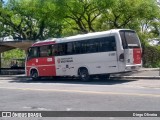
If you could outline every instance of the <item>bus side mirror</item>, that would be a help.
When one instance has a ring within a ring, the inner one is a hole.
[[[119,60],[120,62],[124,62],[124,53],[122,53],[121,55],[120,53]]]

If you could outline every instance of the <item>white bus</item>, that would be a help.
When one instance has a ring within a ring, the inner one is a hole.
[[[112,30],[85,34],[68,37],[62,38],[54,38],[49,40],[41,41],[35,43],[29,48],[28,52],[28,56],[26,60],[26,75],[31,77],[34,79],[45,76],[72,76],[79,77],[82,81],[86,81],[90,80],[90,76],[105,76],[109,78],[110,74],[136,70],[140,69],[142,65],[141,54],[141,46],[140,41],[135,31],[128,29],[114,29]]]

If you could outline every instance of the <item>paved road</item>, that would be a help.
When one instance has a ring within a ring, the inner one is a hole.
[[[59,79],[55,80],[45,79],[36,81],[32,81],[28,79],[24,78],[20,78],[8,77],[8,78],[0,80],[0,110],[3,111],[13,110],[14,111],[160,111],[160,80],[129,80],[130,79],[120,80],[115,79],[109,80],[99,80],[95,79],[94,81],[90,82],[81,82],[77,80],[65,79]],[[117,118],[110,117],[108,118],[84,118],[83,119],[90,120],[104,119],[113,120],[129,120],[131,119],[136,120],[137,118]],[[50,119],[54,119],[52,118],[39,118],[36,120]],[[63,118],[53,118],[56,119],[65,119]],[[149,120],[152,118],[146,118],[145,119]],[[144,118],[138,118],[139,119],[143,120]],[[72,118],[66,118],[69,119],[74,119]],[[77,119],[81,119],[83,118],[76,118]],[[154,118],[157,119],[159,118]]]

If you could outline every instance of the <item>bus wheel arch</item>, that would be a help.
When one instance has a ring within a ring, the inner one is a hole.
[[[78,75],[80,79],[81,80],[85,82],[90,81],[90,77],[88,69],[85,67],[80,67],[78,70]]]
[[[37,80],[39,78],[39,74],[37,69],[34,68],[30,70],[30,76],[32,79],[33,80]]]

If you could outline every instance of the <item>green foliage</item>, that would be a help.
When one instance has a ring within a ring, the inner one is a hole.
[[[29,40],[46,39],[50,37],[57,37],[57,34],[61,34],[61,17],[56,13],[59,13],[56,8],[55,3],[51,0],[44,0],[46,1],[38,0],[33,0],[35,1],[29,0],[10,0],[8,3],[0,12],[1,15],[0,20],[3,24],[3,26],[7,27],[8,31],[6,31],[7,35],[11,35],[10,34],[15,37],[17,36],[22,39],[25,40]]]
[[[143,52],[143,66],[146,67],[154,67],[157,68],[155,67],[160,67],[160,46],[151,46],[147,45],[142,49],[144,49]]]
[[[3,54],[2,58],[6,60],[15,59],[19,59],[20,58],[24,59],[25,57],[25,51],[18,49],[14,49],[9,51],[3,53]]]
[[[154,28],[158,27],[158,23],[154,24],[154,20],[159,18],[159,8],[155,0],[113,0],[9,0],[5,6],[1,8],[0,12],[1,16],[0,17],[0,21],[4,27],[1,28],[5,29],[6,35],[10,35],[15,36],[15,34],[24,39],[34,40],[41,39],[46,39],[52,37],[59,37],[67,35],[71,35],[79,33],[85,33],[110,29],[117,28],[130,28],[139,31],[141,30],[140,25]],[[157,29],[155,29],[154,32],[157,33]]]
[[[19,49],[15,49],[2,53],[2,60],[1,58],[2,66],[0,67],[5,68],[9,68],[17,62],[18,62],[18,66],[20,67],[24,67],[24,60],[26,56],[24,51]]]
[[[71,25],[73,30],[77,30],[80,33],[85,33],[92,32],[96,31],[94,27],[95,22],[101,14],[100,10],[101,10],[97,3],[97,0],[67,0],[67,2],[65,6],[62,6],[63,8],[65,7],[66,12],[64,13],[66,13],[64,19],[68,24],[69,22],[69,25]]]
[[[150,46],[148,43],[147,39],[150,38],[155,38],[155,35],[151,33],[147,34],[149,33],[144,33],[140,32],[139,35],[139,37],[141,41],[142,49],[142,53],[143,67],[151,67],[149,68],[153,67],[157,68],[155,67],[160,67],[160,46]]]
[[[111,8],[106,8],[106,10],[104,10],[102,19],[103,19],[105,24],[107,24],[110,29],[115,28],[128,28],[138,30],[140,30],[140,24],[141,20],[153,20],[158,14],[156,13],[160,10],[155,2],[156,1],[150,0],[145,0],[147,1],[141,0],[114,0],[114,2],[112,6],[109,7]]]

